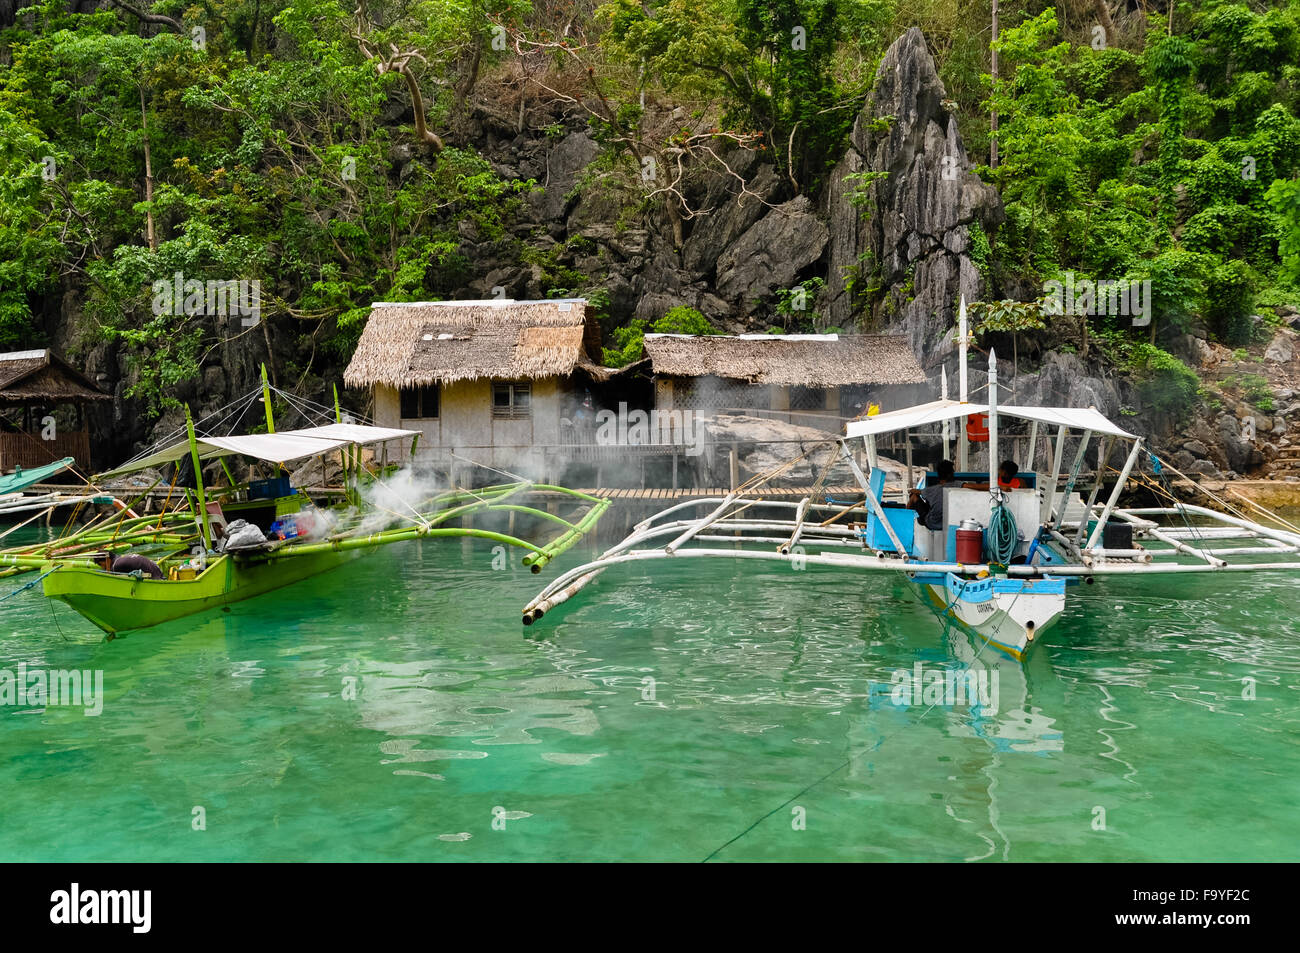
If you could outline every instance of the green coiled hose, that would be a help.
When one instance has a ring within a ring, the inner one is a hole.
[[[986,533],[986,544],[991,561],[1001,565],[1008,565],[1014,554],[1019,542],[1018,528],[1012,512],[1003,503],[998,503],[991,513],[990,524]]]

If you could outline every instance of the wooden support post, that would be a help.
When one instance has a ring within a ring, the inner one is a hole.
[[[915,487],[913,475],[912,445],[910,428],[905,433],[906,446],[905,450],[906,456],[906,466],[907,470],[906,489],[910,490]]]
[[[730,488],[733,492],[739,488],[740,481],[739,466],[738,446],[734,441],[731,445],[729,457],[730,473]]]
[[[1087,530],[1087,523],[1093,512],[1093,508],[1103,483],[1105,466],[1116,438],[1107,434],[1099,443],[1098,463],[1095,472],[1093,486],[1081,517],[1074,541],[1076,546],[1082,548]]]
[[[1058,428],[1058,432],[1050,477],[1039,489],[1043,493],[1040,514],[1040,524],[1046,524],[1052,521],[1052,515],[1055,508],[1055,499],[1063,460],[1065,440],[1069,429],[1063,425]]]

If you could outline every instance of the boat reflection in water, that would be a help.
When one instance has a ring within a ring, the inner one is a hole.
[[[864,848],[866,855],[897,856],[897,850],[914,859],[1013,860],[1013,838],[1004,821],[1016,816],[1017,779],[1055,770],[1049,765],[1034,769],[1026,759],[1057,760],[1065,751],[1064,735],[1051,711],[1065,707],[1048,652],[1037,652],[1023,663],[991,648],[983,638],[951,624],[940,641],[914,647],[908,660],[872,680],[868,717],[852,721],[849,736],[849,797],[866,803],[879,817],[880,848]],[[948,850],[935,854],[932,833],[936,824],[950,827]]]

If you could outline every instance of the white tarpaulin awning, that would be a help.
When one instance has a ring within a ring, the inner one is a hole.
[[[316,437],[293,432],[268,434],[256,434],[226,437],[206,437],[199,441],[201,459],[206,460],[233,455],[238,455],[274,463],[283,463],[334,450],[351,442],[344,439]],[[204,447],[215,448],[206,451]]]
[[[289,434],[330,439],[340,439],[345,442],[366,445],[393,439],[414,437],[418,431],[355,424],[335,423],[318,427],[283,432]]]
[[[98,475],[97,479],[102,480],[132,473],[148,468],[160,466],[178,461],[189,454],[189,446],[187,442],[173,445],[138,459],[106,473]]]
[[[953,400],[940,400],[852,421],[846,425],[846,437],[862,437],[911,429],[973,414],[989,413],[988,404],[963,403]],[[1011,417],[1054,425],[1063,425],[1074,430],[1087,431],[1135,440],[1135,436],[1109,421],[1103,414],[1092,408],[1034,407],[1001,405],[997,408],[999,417]]]
[[[989,409],[987,404],[965,403],[953,400],[937,400],[929,403],[879,414],[849,422],[846,426],[846,437],[857,437],[895,432],[919,427],[949,419],[959,418],[970,414],[985,413]]]
[[[998,407],[999,415],[1013,416],[1051,425],[1065,426],[1074,430],[1088,430],[1098,433],[1129,439],[1136,439],[1136,435],[1128,432],[1119,427],[1094,408],[1036,407],[1009,406]]]
[[[415,431],[350,424],[332,424],[327,426],[270,434],[254,434],[226,437],[203,437],[196,441],[201,460],[206,461],[234,455],[243,456],[278,464],[284,464],[331,451],[353,444],[364,445],[388,440],[415,436]],[[191,452],[186,440],[100,475],[99,479],[104,480],[156,466],[179,461]]]

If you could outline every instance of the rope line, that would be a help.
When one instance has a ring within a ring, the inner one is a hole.
[[[4,597],[0,597],[0,604],[17,595],[34,587],[45,578],[57,571],[61,567],[57,566],[56,567],[44,573],[35,579],[14,590]]]

